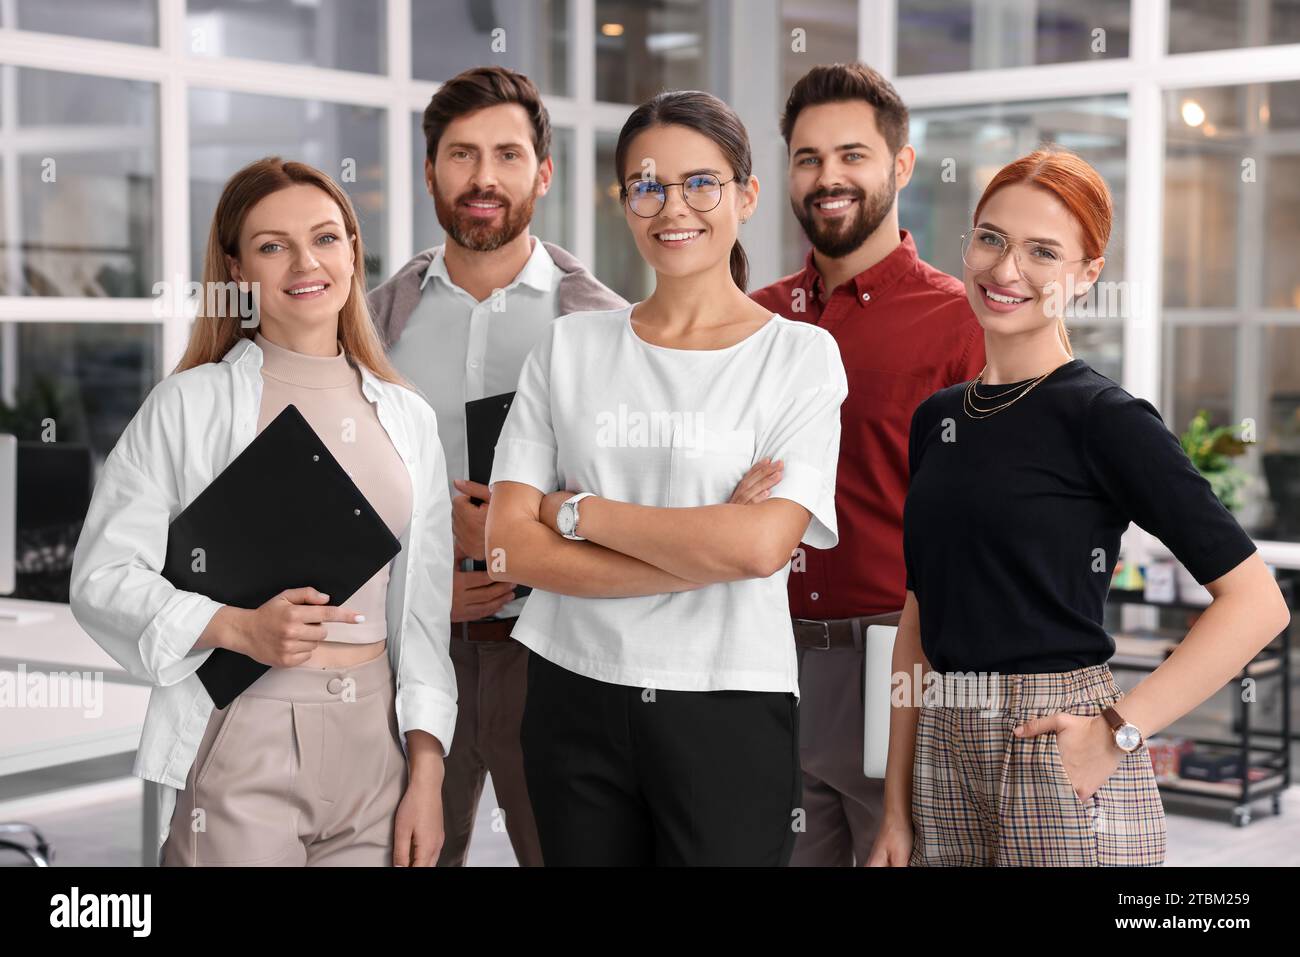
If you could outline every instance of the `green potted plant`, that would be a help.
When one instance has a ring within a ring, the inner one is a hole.
[[[1241,492],[1248,479],[1246,472],[1233,463],[1233,459],[1246,453],[1247,444],[1239,435],[1243,428],[1239,425],[1210,426],[1208,413],[1200,409],[1180,438],[1181,445],[1193,464],[1209,482],[1216,495],[1229,511],[1236,512],[1242,505]]]
[[[48,418],[63,427],[67,425],[64,414],[65,405],[63,391],[50,376],[37,376],[31,386],[18,398],[12,408],[0,399],[0,433],[12,434],[21,440],[32,441],[41,440],[45,422]]]
[[[1243,505],[1242,492],[1248,481],[1248,474],[1233,461],[1246,453],[1247,444],[1241,436],[1243,425],[1229,425],[1211,426],[1208,412],[1199,409],[1180,438],[1181,446],[1199,472],[1206,478],[1217,497],[1230,512],[1237,512]],[[1193,603],[1207,605],[1213,598],[1180,563],[1176,572],[1180,598]]]

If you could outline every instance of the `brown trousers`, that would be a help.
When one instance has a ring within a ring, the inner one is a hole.
[[[799,649],[800,727],[800,757],[803,774],[804,831],[797,834],[790,866],[849,866],[865,862],[883,819],[885,782],[864,775],[864,715],[863,692],[864,656],[861,648]]]
[[[490,773],[499,807],[493,811],[493,828],[505,827],[520,866],[542,866],[540,843],[524,776],[520,731],[527,690],[528,648],[516,641],[468,641],[461,637],[459,625],[452,625],[450,652],[457,679],[458,709],[451,753],[446,759],[443,795],[445,842],[437,866],[464,866],[486,775]]]

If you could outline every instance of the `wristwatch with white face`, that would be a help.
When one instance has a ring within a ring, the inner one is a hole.
[[[575,495],[562,503],[557,514],[557,530],[566,538],[577,541],[586,541],[577,532],[579,518],[578,503],[584,498],[595,494],[583,492]]]
[[[1101,712],[1111,729],[1117,746],[1123,751],[1127,753],[1133,752],[1143,745],[1143,736],[1138,728],[1121,717],[1113,707],[1107,707]]]

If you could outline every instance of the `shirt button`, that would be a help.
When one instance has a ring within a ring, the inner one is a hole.
[[[869,292],[864,292],[861,297],[864,302],[869,301],[871,297]]]
[[[342,691],[343,685],[343,680],[339,677],[335,676],[328,681],[327,686],[328,692],[332,694],[338,694]]]
[[[815,601],[819,599],[819,593],[813,591],[810,596],[811,600]]]

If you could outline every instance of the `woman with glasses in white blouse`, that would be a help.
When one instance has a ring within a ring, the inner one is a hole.
[[[745,296],[747,266],[736,233],[755,208],[758,194],[746,132],[733,110],[707,92],[662,93],[633,112],[619,135],[615,163],[628,226],[639,251],[656,273],[656,289],[647,300],[622,309],[561,316],[527,359],[495,456],[487,531],[490,574],[535,589],[512,634],[530,649],[528,694],[521,732],[526,776],[546,864],[787,864],[798,825],[801,781],[798,753],[797,666],[785,588],[792,553],[801,541],[825,549],[837,543],[834,489],[845,375],[834,339],[818,327],[770,314]]]
[[[160,784],[159,840],[165,865],[430,865],[442,845],[441,783],[456,715],[456,686],[448,651],[452,542],[445,465],[434,412],[388,364],[366,308],[362,238],[353,206],[338,185],[313,167],[269,157],[240,170],[226,185],[215,211],[204,267],[205,307],[176,372],[154,388],[104,463],[74,557],[70,607],[81,626],[132,674],[153,684],[134,773]],[[401,543],[400,553],[351,596],[323,594],[304,581],[255,608],[236,608],[172,586],[161,574],[170,522],[288,405],[293,403]],[[225,708],[217,710],[196,673],[214,648],[227,648],[271,667]],[[253,316],[213,306],[237,282],[259,291]]]

